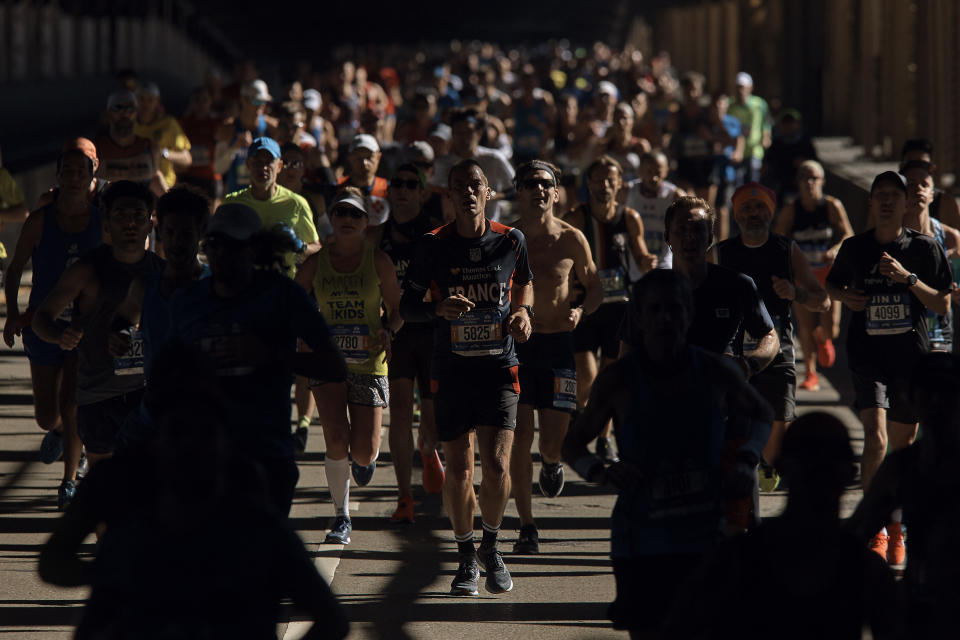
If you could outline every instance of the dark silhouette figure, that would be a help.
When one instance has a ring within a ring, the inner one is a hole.
[[[92,585],[91,595],[76,633],[77,639],[240,638],[275,638],[281,598],[289,598],[316,621],[307,638],[344,638],[349,631],[346,617],[297,536],[270,501],[264,474],[258,464],[236,452],[222,417],[228,414],[217,389],[213,367],[197,352],[183,345],[172,345],[156,357],[146,404],[157,426],[153,439],[136,452],[126,451],[92,470],[40,554],[39,573],[45,581],[63,586]],[[78,557],[84,538],[102,523],[106,525],[93,562]]]
[[[695,573],[668,617],[664,636],[670,638],[737,638],[746,628],[759,629],[774,638],[861,638],[864,625],[869,624],[874,638],[897,637],[900,606],[893,575],[882,559],[868,549],[864,542],[840,528],[838,501],[855,476],[854,456],[845,426],[835,416],[817,411],[798,418],[786,433],[777,466],[789,487],[789,503],[781,516],[768,520],[748,533],[724,542]]]
[[[907,534],[907,562],[902,582],[907,608],[905,638],[954,638],[960,625],[960,562],[956,553],[957,532],[960,527],[960,506],[957,501],[960,484],[957,468],[960,463],[960,357],[947,353],[932,353],[923,357],[914,370],[910,388],[910,399],[917,406],[923,436],[911,446],[889,454],[880,467],[864,498],[848,523],[858,537],[865,541],[886,522],[894,509],[902,507],[904,524]]]

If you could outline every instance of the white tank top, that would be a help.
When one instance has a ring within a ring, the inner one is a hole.
[[[665,231],[665,212],[674,199],[677,186],[667,181],[662,182],[655,197],[647,197],[641,191],[641,180],[631,182],[626,201],[626,206],[634,209],[640,214],[644,227],[644,240],[649,252],[658,256],[658,268],[672,268],[672,251],[664,239]]]

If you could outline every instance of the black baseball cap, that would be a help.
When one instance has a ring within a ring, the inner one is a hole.
[[[874,179],[871,186],[870,191],[871,195],[874,192],[878,185],[885,183],[893,184],[902,190],[906,194],[907,190],[905,178],[899,173],[892,171],[886,171],[877,175]]]

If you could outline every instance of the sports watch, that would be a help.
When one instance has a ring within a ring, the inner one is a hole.
[[[535,315],[532,306],[528,304],[522,304],[518,307],[526,310],[528,314],[528,316],[531,321],[534,320]]]
[[[918,283],[918,277],[915,273],[910,273],[906,279],[906,283],[908,287],[912,287]]]

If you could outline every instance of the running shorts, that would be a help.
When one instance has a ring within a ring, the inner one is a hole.
[[[627,302],[612,302],[601,305],[593,314],[585,315],[573,332],[574,348],[575,353],[590,352],[596,352],[599,348],[603,358],[616,359],[619,355],[619,347],[621,327],[629,305]]]
[[[431,398],[430,385],[431,359],[433,351],[433,325],[417,323],[404,325],[394,338],[391,346],[392,356],[389,365],[388,376],[390,380],[399,379],[405,379],[416,380],[420,393],[420,398]]]
[[[387,376],[378,376],[370,374],[348,372],[346,379],[348,404],[372,407],[387,407],[389,402],[389,385]]]
[[[777,364],[768,367],[750,378],[750,383],[771,406],[774,412],[774,420],[791,422],[795,418],[796,398],[796,372],[794,364]]]
[[[515,431],[517,410],[520,388],[518,377],[518,367],[485,367],[481,366],[464,373],[435,377],[431,380],[439,441],[452,441],[479,426],[491,426]]]
[[[139,410],[144,391],[141,389],[97,402],[78,406],[77,422],[80,439],[88,452],[96,454],[106,454],[114,452],[117,442],[117,436],[132,412]]]
[[[909,376],[914,364],[916,356],[906,359],[898,358],[892,353],[886,366],[851,364],[851,374],[856,398],[854,407],[859,411],[872,408],[882,408],[887,410],[887,420],[910,424],[918,421],[919,417],[909,397]]]
[[[534,333],[526,343],[517,343],[517,354],[520,361],[519,372],[520,393],[519,404],[531,405],[538,409],[552,409],[560,411],[574,412],[577,407],[576,369],[573,346],[573,335],[569,332],[548,334],[544,333]]]

